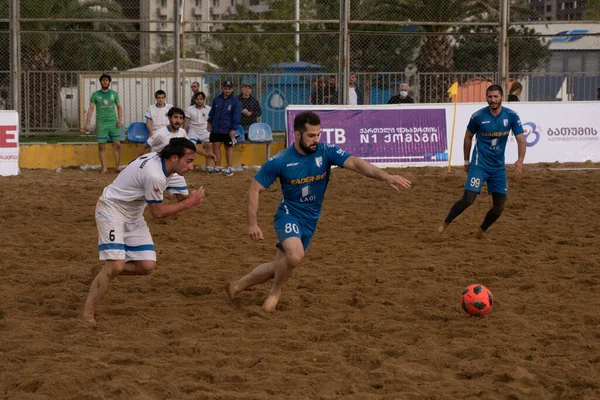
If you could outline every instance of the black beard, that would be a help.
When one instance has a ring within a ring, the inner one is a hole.
[[[301,141],[299,143],[300,148],[307,154],[311,154],[315,152],[318,148],[318,146],[315,147],[314,150],[307,146]]]

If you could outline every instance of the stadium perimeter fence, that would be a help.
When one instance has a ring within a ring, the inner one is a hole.
[[[10,0],[0,6],[0,99],[0,109],[17,109],[21,113],[22,132],[26,134],[79,132],[88,105],[90,91],[97,87],[97,77],[105,71],[114,75],[113,87],[122,97],[126,124],[143,120],[144,111],[152,101],[154,90],[165,89],[169,103],[186,106],[191,95],[190,82],[198,81],[210,100],[219,93],[222,79],[233,79],[238,94],[242,83],[252,83],[254,95],[263,107],[262,121],[270,124],[277,132],[283,125],[283,109],[289,104],[311,104],[310,90],[322,75],[328,91],[337,95],[316,102],[347,103],[345,90],[350,72],[356,74],[366,104],[385,104],[403,82],[410,84],[410,94],[418,103],[441,103],[450,101],[446,90],[457,80],[463,89],[460,101],[482,101],[480,89],[492,82],[503,84],[507,90],[513,80],[523,83],[522,101],[596,101],[600,76],[600,31],[597,17],[591,9],[577,15],[555,10],[551,17],[547,7],[537,9],[528,2],[500,0],[485,3],[462,0],[412,1],[366,0],[189,0],[181,3],[163,0]]]

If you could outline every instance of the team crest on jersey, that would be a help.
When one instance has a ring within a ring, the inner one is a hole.
[[[508,119],[503,119],[503,123],[505,127],[507,127],[509,122]]]
[[[320,156],[315,158],[315,162],[317,167],[321,167],[323,165],[322,156]]]
[[[156,192],[160,192],[160,188],[156,187],[154,187],[154,191]]]
[[[106,100],[102,101],[104,102],[104,105],[109,105],[109,100],[104,99]]]

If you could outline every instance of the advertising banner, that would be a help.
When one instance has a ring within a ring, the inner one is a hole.
[[[600,162],[600,120],[598,116],[600,112],[600,102],[540,103],[511,103],[506,105],[518,113],[524,128],[527,145],[525,163],[552,162],[583,162],[587,161]],[[511,136],[507,145],[506,162],[513,163],[517,158],[515,137]]]
[[[301,111],[312,110],[320,116],[322,129],[321,142],[335,144],[354,155],[382,167],[421,165],[443,166],[448,165],[448,158],[452,166],[463,166],[463,143],[467,125],[472,114],[479,109],[486,107],[487,103],[458,103],[456,111],[456,119],[454,119],[454,104],[419,105],[340,106],[291,106],[286,109],[287,146],[293,143],[293,119]],[[525,163],[552,162],[600,162],[600,118],[600,102],[516,102],[502,104],[518,113],[524,128],[527,147]],[[506,163],[514,163],[517,158],[517,145],[512,133],[506,148]]]
[[[0,176],[19,175],[19,120],[18,113],[14,111],[0,111]]]
[[[390,107],[380,107],[375,108],[359,109],[322,109],[314,110],[321,118],[321,142],[335,144],[351,154],[378,165],[394,166],[418,164],[447,164],[448,152],[446,112],[443,107],[428,107],[399,109]],[[305,110],[287,107],[287,145],[293,144],[293,122],[296,115]]]

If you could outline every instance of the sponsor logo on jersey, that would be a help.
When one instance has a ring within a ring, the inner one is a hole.
[[[289,167],[296,166],[300,163],[298,162],[293,162],[295,163],[290,163],[286,164],[286,167]]]
[[[481,122],[482,126],[484,124],[488,124],[492,121],[487,120],[489,121],[483,121]]]
[[[482,136],[489,137],[495,137],[504,136],[508,136],[510,131],[507,131],[503,132],[481,132]]]
[[[297,179],[293,179],[289,181],[289,184],[294,185],[301,185],[312,182],[322,180],[327,176],[327,172],[324,173],[319,175],[313,176],[308,176],[303,178]]]
[[[301,203],[307,202],[311,202],[316,201],[316,197],[315,195],[311,195],[310,190],[310,186],[308,185],[302,188],[302,192],[300,200]]]

